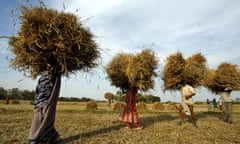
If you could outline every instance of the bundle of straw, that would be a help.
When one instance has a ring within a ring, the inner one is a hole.
[[[206,68],[206,60],[202,54],[200,53],[193,55],[185,60],[182,55],[182,53],[178,52],[178,53],[170,55],[167,59],[167,61],[164,67],[163,73],[164,87],[165,90],[180,90],[180,89],[184,84],[188,84],[193,86],[196,87],[201,85],[201,81],[204,75]]]
[[[214,89],[214,80],[216,73],[214,69],[206,69],[203,76],[202,80],[200,81],[201,85],[209,89],[209,90]]]
[[[209,80],[206,78],[204,79],[205,83],[205,87],[206,87],[211,91],[216,93],[222,91],[224,91],[226,88],[230,90],[240,90],[240,70],[236,67],[238,66],[233,64],[227,63],[221,63],[215,71],[215,75],[214,73]]]
[[[196,87],[201,85],[201,83],[200,83],[203,78],[205,70],[206,70],[206,60],[204,56],[200,53],[196,53],[198,54],[193,55],[190,57],[186,59],[186,62],[184,70],[184,82],[193,86]]]
[[[130,86],[128,79],[128,77],[125,73],[126,69],[127,69],[128,65],[131,60],[133,56],[134,55],[124,53],[120,53],[116,55],[112,60],[106,67],[106,71],[108,75],[108,77],[111,81],[111,85],[113,85],[122,89],[128,89]]]
[[[41,7],[34,7],[28,8],[22,5],[20,18],[21,22],[20,28],[17,35],[11,37],[9,43],[11,47],[11,50],[15,56],[11,61],[11,66],[20,71],[20,72],[29,73],[34,78],[49,67],[54,67],[54,70],[66,76],[78,70],[88,71],[88,69],[93,67],[97,65],[96,60],[99,56],[99,52],[97,48],[97,44],[93,41],[93,34],[79,22],[77,17],[73,14],[69,13],[59,12],[53,9],[49,9]]]
[[[155,55],[153,51],[149,49],[145,49],[140,53],[136,55],[121,53],[115,56],[111,62],[107,65],[106,69],[108,76],[108,77],[111,81],[111,84],[122,89],[128,89],[131,87],[136,87],[141,90],[145,91],[151,88],[153,88],[153,77],[157,75],[154,71],[157,67],[158,62]]]
[[[164,89],[167,90],[179,90],[182,83],[184,77],[184,73],[185,61],[182,55],[182,53],[178,52],[174,54],[173,54],[168,57],[165,65],[164,66],[163,72],[163,76],[162,78],[164,82]]]
[[[107,92],[104,94],[104,98],[110,100],[112,100],[114,96],[111,92]]]
[[[149,89],[153,88],[154,80],[153,82],[153,77],[157,75],[156,74],[154,70],[157,68],[158,62],[153,52],[149,49],[145,49],[140,53],[134,56],[132,60],[128,65],[127,69],[126,70],[126,74],[128,77],[129,82],[133,87],[137,87],[140,89],[145,91]]]

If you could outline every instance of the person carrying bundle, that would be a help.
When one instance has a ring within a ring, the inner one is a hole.
[[[137,129],[141,129],[144,127],[141,127],[138,114],[136,104],[136,97],[135,97],[137,92],[137,88],[131,88],[127,91],[126,96],[125,100],[126,104],[126,105],[123,111],[119,117],[119,120],[125,122],[126,124],[126,128],[130,129],[132,124],[134,123],[136,125]]]
[[[232,122],[232,102],[231,95],[230,95],[232,91],[232,90],[226,88],[223,92],[219,92],[220,98],[221,99],[223,100],[222,107],[224,118],[225,121],[231,124]]]
[[[195,125],[195,119],[193,111],[193,105],[194,103],[192,97],[193,96],[196,94],[195,91],[195,89],[191,86],[187,84],[184,84],[182,88],[181,87],[181,92],[182,98],[181,96],[182,101],[179,110],[180,108],[179,115],[180,113],[180,118],[181,118],[183,122],[184,118],[182,111],[183,110],[186,115],[191,115],[192,119],[192,120],[194,123]]]
[[[29,143],[32,144],[36,144],[42,142],[58,143],[62,141],[61,140],[58,133],[54,127],[56,110],[57,100],[59,95],[61,80],[61,75],[52,71],[52,68],[48,68],[48,70],[44,72],[43,72],[38,81],[38,83],[36,89],[36,93],[34,99],[34,112],[31,126],[29,136]]]

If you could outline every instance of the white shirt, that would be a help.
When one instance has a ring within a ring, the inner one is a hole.
[[[188,99],[186,99],[186,95],[187,96],[194,94],[195,94],[195,90],[192,86],[188,85],[186,85],[181,88],[182,102],[186,103],[187,104],[193,105],[194,103],[192,97]]]

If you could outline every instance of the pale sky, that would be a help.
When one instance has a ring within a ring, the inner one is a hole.
[[[208,67],[215,68],[222,62],[229,62],[235,64],[240,65],[240,27],[240,0],[143,0],[48,0],[44,2],[48,7],[56,9],[60,11],[71,12],[79,16],[79,20],[83,22],[85,27],[89,27],[91,31],[96,37],[96,41],[101,49],[102,64],[95,69],[93,69],[91,74],[81,73],[77,73],[69,78],[62,78],[62,84],[60,96],[71,97],[86,97],[103,101],[105,92],[117,93],[118,88],[111,86],[103,67],[119,52],[127,52],[134,53],[139,52],[145,48],[152,48],[158,57],[159,61],[159,65],[158,74],[161,75],[161,68],[164,64],[166,57],[179,51],[182,52],[184,57],[188,57],[194,54],[201,52],[206,58],[208,63]],[[9,67],[9,61],[12,56],[7,43],[7,39],[0,39],[0,86],[9,89],[14,88],[34,90],[36,85],[37,81],[27,77],[21,73]],[[10,36],[16,34],[18,30],[19,26],[13,26],[16,18],[11,15],[11,11],[19,6],[19,4],[31,4],[25,0],[0,0],[0,16],[1,20],[0,27],[0,36]],[[159,75],[155,80],[155,86],[153,90],[149,90],[146,94],[152,94],[160,97],[164,101],[180,101],[180,96],[178,92],[162,92],[162,82]],[[204,101],[207,99],[219,98],[204,89],[197,89],[197,94],[194,98],[195,101]],[[233,98],[240,97],[239,92],[233,92]],[[38,2],[34,1],[35,5]]]

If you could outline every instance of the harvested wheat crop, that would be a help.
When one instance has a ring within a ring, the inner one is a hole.
[[[34,78],[38,75],[48,67],[50,66],[54,67],[55,71],[59,72],[63,75],[68,76],[69,74],[79,70],[87,71],[91,68],[97,65],[96,59],[99,58],[99,52],[96,44],[93,40],[94,36],[89,29],[85,28],[79,20],[77,16],[71,13],[59,12],[53,9],[46,8],[40,7],[29,7],[21,6],[21,12],[20,19],[21,23],[20,28],[17,35],[10,37],[9,43],[11,47],[11,51],[15,56],[11,61],[11,66],[21,72],[28,73]]]
[[[137,105],[137,109],[142,110],[147,110],[147,106],[146,103],[142,102],[138,102]]]
[[[121,102],[115,102],[117,103],[113,103],[113,105],[112,109],[115,110],[121,110],[125,107],[125,103]]]
[[[166,63],[163,70],[163,76],[162,78],[164,82],[164,89],[167,90],[171,89],[175,90],[179,90],[181,88],[180,85],[182,82],[184,77],[184,73],[185,61],[182,55],[182,53],[178,52],[178,53],[170,55],[167,59]]]
[[[214,92],[223,91],[225,88],[233,90],[240,90],[240,71],[237,66],[237,65],[232,64],[228,63],[221,63],[216,70],[216,73],[212,83],[213,83],[212,87],[207,87]]]
[[[186,59],[183,58],[182,53],[178,52],[178,53],[170,55],[167,59],[167,61],[164,67],[163,73],[163,77],[162,78],[164,82],[164,90],[180,90],[181,86],[185,83],[192,85],[192,86],[196,87],[201,85],[201,81],[204,75],[206,69],[206,60],[202,54],[200,53],[195,54],[190,57]]]
[[[89,110],[96,110],[98,107],[96,102],[94,101],[88,101],[86,104],[86,109]]]
[[[141,90],[145,91],[151,88],[153,88],[153,77],[157,75],[156,74],[154,70],[157,68],[158,62],[158,61],[155,56],[153,51],[149,49],[145,49],[140,53],[135,55],[131,54],[121,53],[115,56],[112,60],[107,66],[106,69],[108,76],[108,78],[111,80],[111,84],[122,89],[128,89],[131,87],[136,87]]]
[[[153,102],[152,110],[164,110],[165,108],[163,104],[159,102],[155,102],[154,104]]]
[[[213,89],[215,89],[214,79],[216,74],[216,71],[213,69],[206,69],[205,73],[204,71],[203,79],[201,81],[201,85],[205,87],[211,91],[217,91]]]
[[[131,60],[133,56],[130,54],[124,53],[120,53],[116,55],[106,67],[106,71],[108,75],[108,77],[111,81],[111,85],[113,85],[117,87],[119,87],[123,89],[128,89],[129,85],[129,83],[127,75],[125,73],[126,70],[130,60]]]
[[[201,83],[200,83],[204,75],[204,73],[206,70],[206,60],[204,56],[200,53],[197,53],[186,59],[186,62],[184,70],[184,82],[193,86],[196,87],[201,85]]]
[[[154,54],[150,49],[145,49],[140,53],[134,56],[131,60],[126,70],[126,74],[128,78],[129,82],[133,87],[137,87],[141,90],[143,90],[145,91],[149,89],[153,88],[154,83],[153,78],[154,77],[156,76],[155,69],[157,68],[158,62],[155,55]]]

